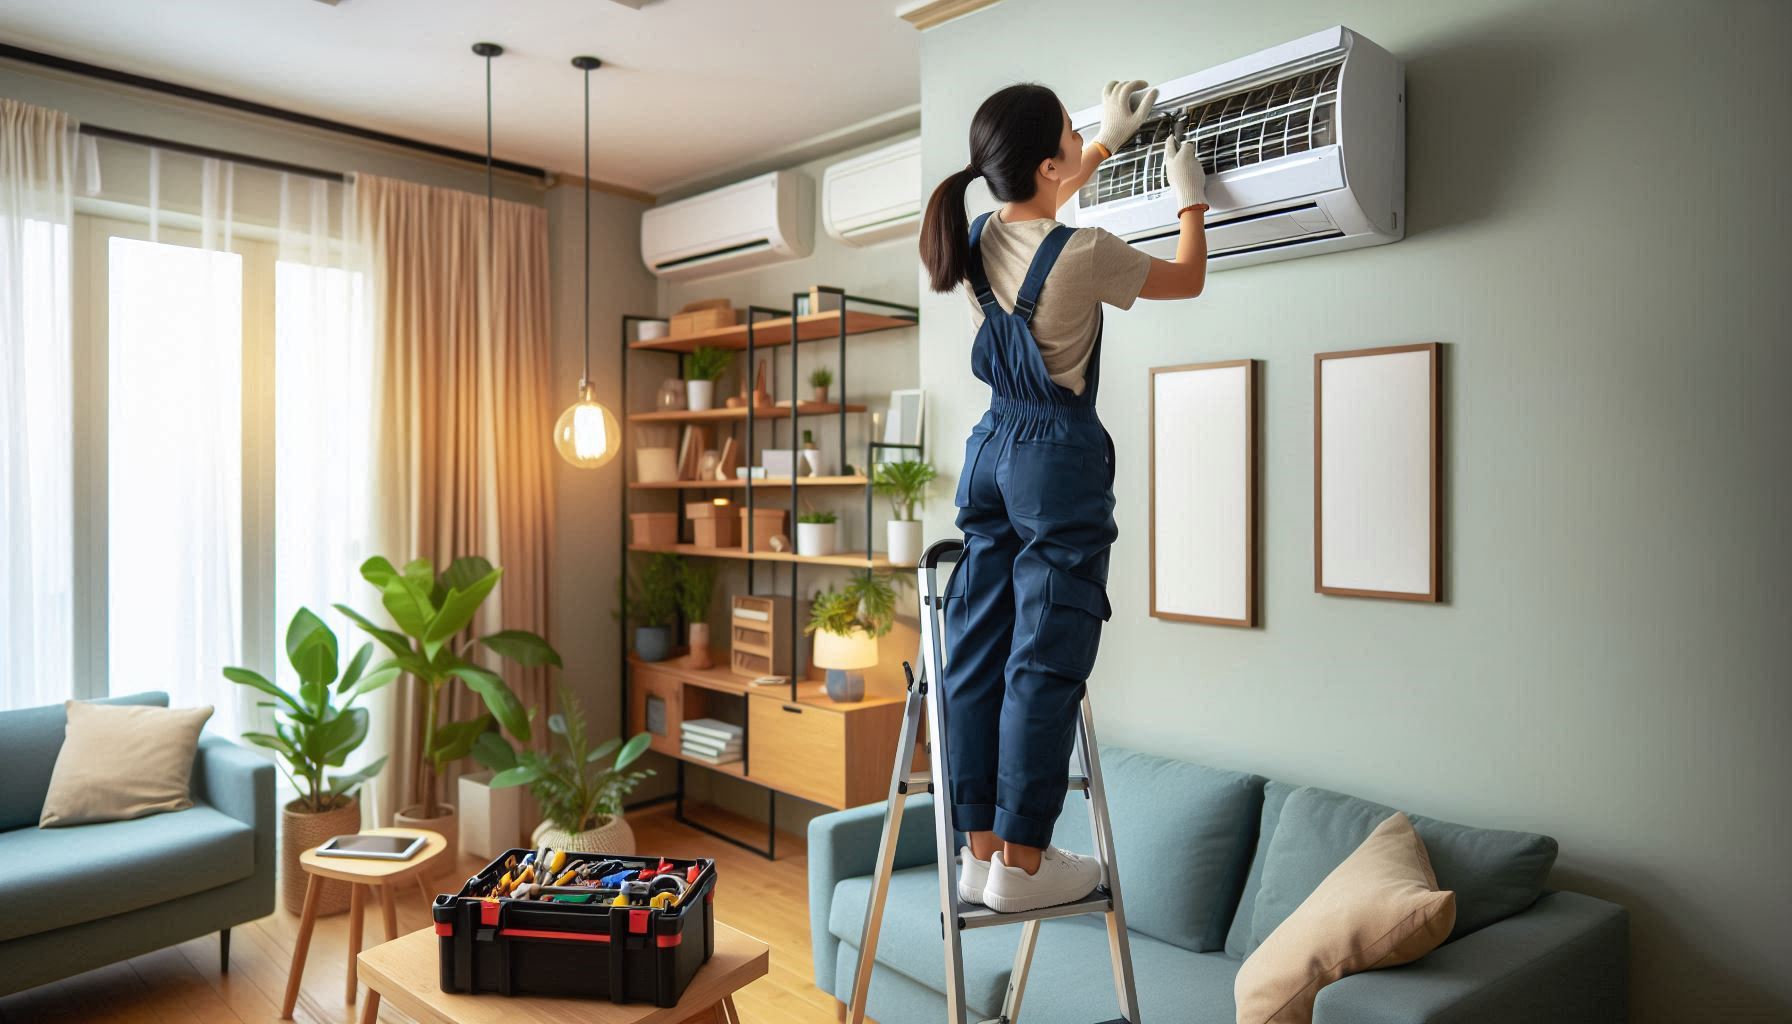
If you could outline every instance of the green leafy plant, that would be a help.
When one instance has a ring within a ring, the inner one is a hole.
[[[575,833],[595,828],[622,814],[622,800],[643,780],[654,773],[650,770],[628,771],[649,745],[650,735],[644,731],[623,743],[618,737],[588,749],[587,729],[582,710],[570,687],[561,686],[559,696],[561,711],[548,717],[548,727],[556,740],[548,752],[516,751],[494,731],[480,736],[474,750],[475,758],[496,772],[489,785],[495,788],[527,785],[550,823],[564,832]],[[615,755],[608,767],[600,763]]]
[[[812,388],[825,389],[831,386],[835,377],[830,367],[820,366],[813,370],[809,376],[809,382]]]
[[[675,555],[664,553],[654,553],[634,562],[632,585],[627,577],[618,580],[620,615],[625,615],[637,626],[660,627],[669,626],[679,609],[680,581],[683,574],[682,559]]]
[[[895,620],[896,596],[893,575],[867,570],[856,571],[844,588],[817,593],[811,600],[810,619],[806,627],[808,634],[820,631],[847,637],[860,628],[874,637],[882,637],[890,631]]]
[[[838,521],[837,513],[830,511],[805,510],[799,514],[797,519],[798,523],[819,524],[832,524]]]
[[[677,606],[685,620],[690,623],[699,623],[707,620],[712,601],[714,585],[719,567],[717,563],[706,559],[683,560],[677,583]]]
[[[929,486],[937,477],[937,470],[931,463],[923,460],[906,459],[900,461],[878,464],[872,485],[874,490],[890,499],[894,519],[913,522],[916,516],[916,509]]]
[[[710,346],[701,346],[694,349],[687,357],[685,363],[685,380],[715,381],[721,378],[729,366],[730,354],[727,350]]]
[[[460,557],[438,576],[430,559],[415,559],[399,571],[384,557],[374,556],[361,565],[361,576],[380,591],[382,604],[399,629],[385,629],[342,603],[335,606],[394,655],[374,668],[375,675],[394,669],[412,675],[422,685],[423,716],[418,726],[420,816],[437,817],[442,812],[436,794],[438,775],[451,763],[468,755],[479,737],[494,721],[518,740],[527,742],[531,737],[530,715],[500,675],[467,659],[476,646],[524,667],[562,666],[560,655],[542,638],[525,630],[504,630],[481,637],[462,637],[503,573],[482,557]],[[489,714],[470,720],[437,725],[440,690],[458,680],[479,696]]]
[[[249,742],[276,752],[283,760],[276,762],[299,795],[296,809],[303,813],[321,813],[347,805],[364,782],[378,774],[387,760],[383,756],[358,771],[328,775],[328,768],[340,768],[368,735],[368,710],[353,706],[357,699],[391,682],[400,671],[386,666],[371,673],[365,672],[373,651],[372,643],[364,644],[338,676],[338,643],[334,632],[310,610],[302,607],[294,615],[286,636],[287,656],[301,683],[295,695],[248,668],[227,667],[222,671],[226,678],[277,699],[256,702],[275,711],[274,732],[247,732],[242,735]],[[342,703],[332,704],[332,686]]]

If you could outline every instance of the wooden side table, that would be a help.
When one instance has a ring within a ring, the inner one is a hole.
[[[382,997],[422,1024],[743,1024],[732,997],[736,991],[768,973],[770,949],[765,942],[717,922],[712,956],[695,975],[678,1004],[668,1009],[641,1003],[619,1004],[595,1000],[441,992],[439,942],[433,928],[423,928],[360,954],[360,972],[369,990],[359,1016],[360,1024],[375,1024]]]
[[[316,919],[322,880],[331,879],[349,883],[350,893],[347,987],[345,1003],[354,1004],[357,992],[357,964],[362,942],[363,909],[368,890],[374,891],[380,901],[386,939],[398,938],[394,887],[415,881],[427,900],[429,896],[423,885],[424,875],[446,850],[446,838],[436,833],[418,829],[378,828],[365,830],[360,834],[425,837],[425,845],[416,855],[405,861],[318,856],[315,848],[300,854],[300,866],[308,875],[299,932],[296,939],[280,1019],[291,1019],[299,990],[308,949]]]

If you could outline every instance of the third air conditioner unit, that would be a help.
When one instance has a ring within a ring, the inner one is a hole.
[[[833,164],[824,171],[822,183],[822,207],[825,229],[832,238],[855,247],[917,235],[922,211],[921,148],[919,136]]]
[[[798,171],[775,171],[682,200],[650,208],[643,213],[641,233],[642,258],[648,269],[661,278],[680,279],[711,276],[808,256],[813,245],[814,193],[812,180]]]
[[[1205,216],[1211,268],[1215,270],[1396,241],[1404,233],[1404,69],[1387,51],[1345,27],[1337,26],[1161,85],[1153,117],[1092,176],[1077,195],[1072,219],[1077,226],[1101,226],[1156,256],[1173,256],[1178,232],[1176,200],[1167,187],[1162,166],[1164,140],[1172,134],[1195,146],[1207,175],[1206,193],[1210,208]],[[1072,116],[1077,129],[1091,135],[1101,113],[1099,106]]]

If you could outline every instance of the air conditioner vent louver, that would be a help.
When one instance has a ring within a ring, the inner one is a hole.
[[[1194,146],[1207,174],[1215,174],[1336,143],[1336,112],[1342,59],[1234,93],[1170,109],[1146,122],[1139,133],[1103,164],[1079,193],[1079,207],[1086,210],[1117,201],[1148,195],[1165,188],[1162,145],[1173,133]]]

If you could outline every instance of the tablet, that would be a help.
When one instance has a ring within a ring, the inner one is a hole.
[[[421,835],[397,835],[353,834],[333,837],[317,850],[317,856],[397,860],[408,860],[425,846],[425,837]]]

